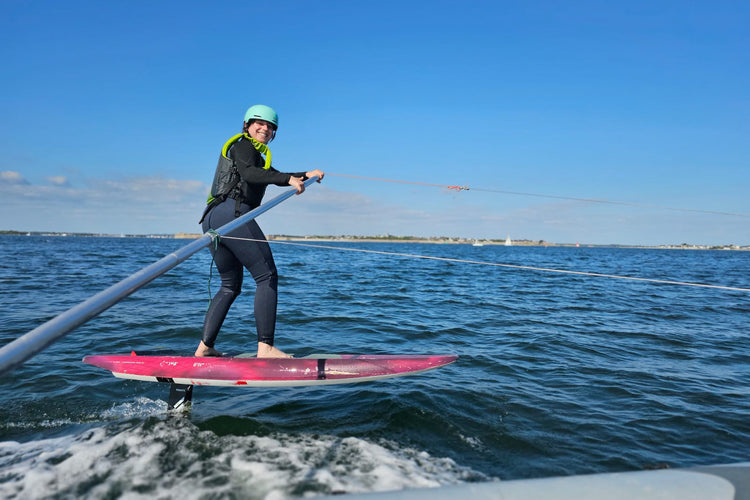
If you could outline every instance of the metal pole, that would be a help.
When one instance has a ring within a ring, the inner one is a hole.
[[[208,232],[197,240],[168,255],[59,315],[6,345],[0,349],[0,375],[17,367],[68,333],[173,268],[210,244],[214,237]],[[295,189],[290,189],[257,208],[215,230],[221,236],[226,235],[243,224],[255,218],[297,193]],[[319,179],[315,176],[304,182],[306,187]]]

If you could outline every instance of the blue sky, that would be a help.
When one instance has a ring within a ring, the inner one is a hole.
[[[461,191],[332,176],[258,219],[267,234],[379,234],[537,240],[607,244],[750,244],[750,29],[750,4],[739,1],[694,2],[676,1],[358,2],[350,1],[162,2],[34,1],[6,0],[0,4],[3,77],[0,81],[0,184],[2,229],[119,233],[195,232],[222,143],[239,130],[245,109],[256,102],[271,105],[280,113],[280,130],[271,147],[276,168],[291,172],[319,168],[330,173],[486,189]],[[592,203],[555,196],[627,202],[634,205]],[[735,213],[728,215],[661,209],[654,206]]]

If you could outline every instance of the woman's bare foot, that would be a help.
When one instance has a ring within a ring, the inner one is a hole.
[[[293,356],[289,355],[278,349],[268,344],[259,341],[258,346],[257,358],[292,358]]]
[[[214,348],[206,345],[201,341],[198,347],[195,352],[194,356],[199,357],[221,357],[223,354]]]

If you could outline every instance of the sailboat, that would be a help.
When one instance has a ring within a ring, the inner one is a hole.
[[[506,237],[505,244],[503,245],[507,246],[511,246],[513,245],[509,235]]]

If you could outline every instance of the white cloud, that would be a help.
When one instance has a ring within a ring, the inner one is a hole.
[[[480,201],[469,192],[456,197],[433,191],[426,196],[408,195],[386,198],[329,189],[323,186],[313,186],[299,198],[295,197],[260,217],[259,221],[266,234],[319,235],[356,235],[441,236],[503,240],[509,235],[513,239],[543,240],[554,243],[609,244],[636,244],[655,245],[688,242],[698,244],[750,244],[745,219],[738,217],[682,213],[596,204],[577,201],[531,202],[511,205],[497,198],[484,198]],[[274,195],[269,189],[268,199]]]
[[[50,183],[56,186],[66,186],[70,185],[68,179],[64,176],[54,176],[50,177],[47,177],[46,180]]]
[[[21,175],[20,173],[13,171],[0,171],[0,184],[13,185],[25,185],[29,184]]]
[[[473,193],[445,193],[437,191],[342,191],[347,187],[334,184],[335,190],[324,182],[309,187],[303,195],[293,197],[258,218],[265,234],[320,235],[362,235],[441,236],[488,239],[524,239],[566,243],[677,244],[684,242],[703,244],[749,244],[745,218],[686,214],[568,201],[523,203],[498,196],[477,196]],[[204,208],[209,186],[199,181],[151,176],[111,179],[93,178],[85,180],[83,186],[73,185],[64,177],[46,179],[50,184],[32,185],[16,172],[0,172],[0,217],[4,222],[0,229],[135,234],[191,232],[202,232],[197,222]],[[286,189],[270,185],[266,197],[267,202]]]
[[[87,183],[87,191],[97,197],[103,197],[109,200],[115,199],[130,202],[154,202],[158,200],[173,202],[190,202],[194,196],[205,201],[208,194],[208,186],[201,181],[168,179],[158,176],[149,176],[147,177],[134,177],[116,180],[106,179],[90,179]]]
[[[31,184],[16,172],[3,172],[0,176],[0,194],[5,202],[0,207],[0,215],[5,221],[4,229],[77,232],[146,234],[151,233],[199,232],[197,224],[208,193],[208,186],[201,182],[191,180],[169,179],[157,176],[137,177],[118,179],[87,179],[84,186],[73,186],[64,175],[46,178],[49,184],[41,185]]]
[[[356,193],[337,191],[323,185],[310,187],[299,199],[295,197],[262,217],[261,224],[267,234],[369,235],[428,236],[473,237],[505,239],[508,223],[506,214],[493,214],[484,206],[464,206],[466,198],[455,198],[436,191],[440,203],[426,203],[414,197],[405,196],[396,201]],[[269,197],[273,195],[269,190]]]

